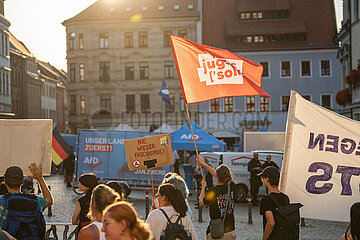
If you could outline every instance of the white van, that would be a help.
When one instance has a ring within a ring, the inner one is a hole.
[[[266,160],[266,155],[271,155],[273,161],[281,168],[282,162],[283,152],[277,151],[255,151],[251,152],[203,152],[199,154],[202,156],[208,164],[215,168],[221,164],[227,165],[230,169],[232,173],[233,180],[237,187],[235,193],[235,201],[240,202],[245,201],[247,196],[250,189],[250,184],[249,180],[250,178],[250,174],[247,169],[248,162],[253,158],[254,152],[258,152],[260,162],[263,164]],[[261,186],[259,191],[259,195],[266,195],[266,192],[263,186]]]

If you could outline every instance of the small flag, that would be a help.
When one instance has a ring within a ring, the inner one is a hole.
[[[246,59],[228,51],[192,42],[177,36],[170,35],[174,57],[176,64],[180,82],[184,96],[184,100],[186,104],[201,102],[223,97],[246,96],[253,96],[260,95],[272,97],[261,88],[261,78],[263,70],[262,65]]]
[[[72,153],[72,149],[71,148],[65,141],[60,134],[57,128],[58,127],[55,127],[52,132],[52,161],[57,165],[58,165]]]
[[[170,105],[171,105],[171,103],[168,89],[166,85],[165,79],[163,79],[162,87],[161,88],[158,94],[162,97],[162,100],[166,102]]]

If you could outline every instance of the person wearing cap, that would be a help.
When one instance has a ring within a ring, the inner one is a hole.
[[[77,225],[79,226],[79,230],[89,224],[91,220],[87,217],[89,210],[92,192],[92,191],[98,184],[98,180],[94,174],[92,173],[87,173],[82,175],[81,175],[78,180],[79,180],[79,187],[81,191],[85,191],[85,195],[81,197],[77,200],[77,204],[74,212],[72,218],[72,224]]]
[[[257,200],[259,189],[259,188],[261,185],[261,178],[257,175],[262,171],[262,167],[260,162],[258,158],[258,154],[256,151],[253,155],[253,158],[249,161],[248,166],[248,172],[250,172],[250,191],[252,199],[252,204],[254,205],[258,205],[258,200]]]
[[[32,176],[29,176],[37,181],[40,187],[43,197],[37,196],[37,199],[39,203],[40,209],[42,211],[47,207],[53,204],[53,197],[42,175],[42,164],[37,165],[36,163],[31,163],[28,167],[32,174]],[[21,193],[21,187],[24,181],[24,177],[23,172],[21,168],[17,166],[12,166],[6,169],[4,176],[4,183],[6,187],[9,194]],[[6,202],[5,195],[0,196],[0,206],[5,207]],[[5,222],[4,220],[0,229],[6,230]]]
[[[276,210],[276,206],[275,202],[270,198],[275,198],[279,205],[283,205],[290,202],[289,197],[285,194],[281,192],[278,187],[279,186],[280,174],[279,170],[273,166],[268,166],[257,176],[261,177],[264,187],[268,190],[269,194],[261,199],[260,204],[260,214],[263,215],[263,240],[267,240],[275,239],[275,236],[272,236],[272,232],[275,226],[275,221],[274,214]]]

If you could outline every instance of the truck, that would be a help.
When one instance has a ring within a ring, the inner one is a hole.
[[[248,163],[253,157],[254,152],[258,152],[260,162],[263,164],[266,160],[266,155],[271,155],[271,159],[281,168],[283,155],[283,152],[279,151],[264,151],[257,150],[250,152],[203,152],[199,154],[211,167],[215,168],[221,164],[227,165],[230,169],[232,173],[233,181],[236,185],[236,189],[234,193],[234,200],[237,202],[244,202],[246,199],[250,190],[250,174],[247,169]],[[266,195],[266,190],[262,185],[259,190],[259,196]]]

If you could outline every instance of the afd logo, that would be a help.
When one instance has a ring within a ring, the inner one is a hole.
[[[101,162],[98,157],[95,157],[91,156],[89,157],[85,157],[84,164],[89,164],[90,169],[91,168],[95,168],[101,165],[102,164],[102,160]]]
[[[220,150],[221,148],[221,146],[219,145],[212,145],[212,148],[216,151]]]
[[[179,138],[182,139],[186,139],[188,141],[193,141],[193,139],[192,134],[184,134]],[[201,138],[196,134],[194,134],[195,141],[199,141],[204,139],[202,138]]]

